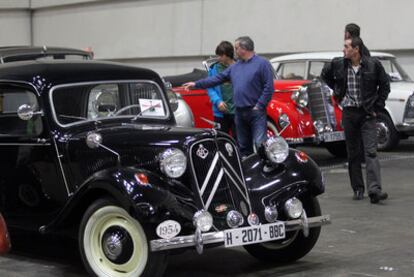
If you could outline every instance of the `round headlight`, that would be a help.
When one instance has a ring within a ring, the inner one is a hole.
[[[160,168],[162,172],[166,175],[171,178],[177,178],[183,175],[186,169],[187,161],[186,157],[182,151],[178,149],[174,148],[172,149],[168,149],[163,152],[160,157]]]
[[[230,210],[232,211],[229,211],[226,217],[226,221],[228,226],[231,228],[235,228],[240,226],[243,225],[244,221],[243,217],[241,213],[235,210]]]
[[[266,206],[264,212],[266,220],[271,223],[274,222],[276,222],[278,217],[278,212],[276,206]]]
[[[265,152],[267,157],[271,162],[276,163],[281,163],[285,161],[288,156],[289,152],[289,147],[286,141],[281,137],[272,136],[265,143]]]
[[[202,232],[206,232],[210,230],[213,225],[213,220],[212,216],[209,212],[204,210],[200,210],[195,213],[193,217],[193,223],[196,228],[201,230]]]
[[[408,102],[409,107],[414,107],[414,94],[413,94],[409,97]]]
[[[323,133],[324,131],[324,125],[321,120],[316,120],[315,122],[314,120],[314,124],[313,122],[315,128],[318,133]]]
[[[285,210],[288,216],[293,219],[298,218],[302,215],[303,210],[303,206],[301,201],[298,198],[294,197],[289,199],[285,202],[284,208],[285,206]]]
[[[307,106],[309,101],[308,97],[307,88],[308,87],[300,87],[299,90],[292,93],[291,98],[299,107],[303,108]]]

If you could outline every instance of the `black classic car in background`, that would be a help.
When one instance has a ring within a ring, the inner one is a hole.
[[[18,61],[37,60],[57,60],[55,59],[63,60],[61,59],[70,60],[89,60],[94,58],[92,52],[78,49],[61,47],[35,46],[25,46],[4,46],[0,47],[0,63],[6,63]]]
[[[57,233],[69,235],[77,238],[82,259],[89,273],[95,276],[154,276],[162,274],[166,266],[166,258],[178,248],[196,248],[201,255],[204,245],[233,247],[242,245],[255,257],[277,263],[297,260],[310,251],[318,239],[321,226],[330,222],[329,216],[323,216],[316,196],[324,192],[323,178],[317,165],[303,152],[291,149],[281,137],[271,137],[258,152],[242,160],[233,138],[213,129],[198,129],[177,127],[168,101],[163,81],[154,71],[112,63],[89,61],[31,61],[1,65],[0,71],[0,207],[12,236],[14,230],[36,231],[46,236]]]

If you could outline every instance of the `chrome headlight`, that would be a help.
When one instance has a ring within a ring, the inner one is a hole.
[[[318,133],[323,133],[325,129],[324,126],[324,125],[321,120],[315,120],[313,124],[315,128]]]
[[[265,209],[264,213],[265,217],[266,220],[271,223],[274,222],[276,222],[278,217],[278,212],[276,206],[272,206],[274,205],[270,206],[266,206]]]
[[[293,219],[298,218],[302,215],[303,211],[303,207],[302,203],[298,198],[294,197],[287,200],[284,205],[286,213],[289,217]]]
[[[203,210],[200,210],[196,212],[193,217],[193,223],[196,228],[201,230],[202,232],[206,232],[210,230],[213,225],[213,218],[211,214],[207,211]]]
[[[405,109],[404,119],[410,119],[410,123],[414,117],[414,93],[412,93],[407,100],[406,106]]]
[[[307,88],[308,87],[300,87],[300,89],[292,93],[291,98],[299,107],[303,108],[307,106],[309,101],[308,97]]]
[[[183,175],[186,169],[187,164],[187,160],[185,155],[181,150],[174,148],[173,148],[165,150],[161,155],[160,158],[160,168],[162,172],[166,175],[171,178],[177,178]]]
[[[178,108],[179,103],[178,102],[178,98],[175,92],[171,89],[167,89],[167,95],[169,102],[170,105],[173,112],[175,112]]]
[[[267,157],[271,162],[279,164],[280,163],[284,162],[288,156],[289,152],[289,147],[287,143],[282,137],[278,136],[278,137],[274,136],[269,138],[268,138],[264,145],[265,147],[265,152]]]

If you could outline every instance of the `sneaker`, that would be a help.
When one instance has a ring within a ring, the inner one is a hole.
[[[379,201],[384,200],[388,198],[388,194],[385,192],[380,192],[378,193],[370,194],[370,202],[373,204],[379,203]]]

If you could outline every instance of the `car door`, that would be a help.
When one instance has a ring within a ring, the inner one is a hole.
[[[48,221],[49,216],[57,210],[58,203],[68,196],[57,189],[60,181],[60,173],[55,165],[56,154],[48,136],[47,125],[44,118],[40,98],[34,89],[30,86],[12,83],[0,83],[0,208],[10,226],[17,225],[27,228],[37,228]],[[22,120],[18,115],[18,109],[23,105],[27,105],[34,109],[35,113],[30,120]]]

